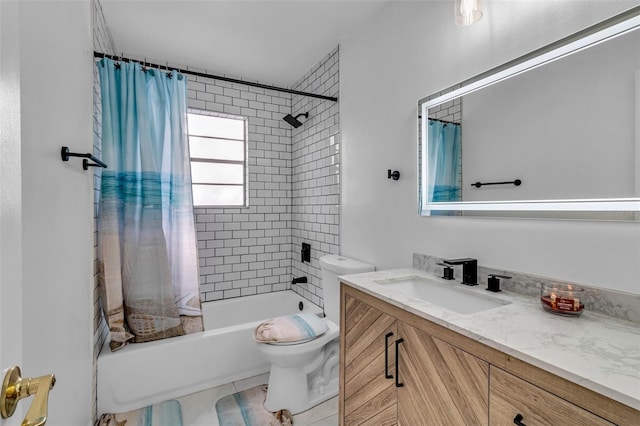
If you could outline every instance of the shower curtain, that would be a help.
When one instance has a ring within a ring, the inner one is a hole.
[[[196,243],[187,135],[186,78],[174,71],[170,74],[154,69],[143,69],[139,63],[118,63],[104,57],[96,63],[99,72],[102,102],[102,159],[108,166],[102,173],[98,221],[98,273],[102,307],[109,327],[111,349],[116,350],[130,341],[145,342],[203,330],[200,302]]]
[[[456,201],[460,199],[461,193],[460,183],[459,183],[461,144],[460,125],[453,123],[446,123],[429,119],[428,134],[428,185],[427,190],[429,202],[437,202]]]

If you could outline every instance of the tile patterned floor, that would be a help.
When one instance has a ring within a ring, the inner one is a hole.
[[[268,382],[268,373],[267,373],[192,394],[177,399],[180,403],[182,408],[183,422],[183,426],[219,426],[215,408],[216,401],[225,396],[248,389],[254,386]],[[335,397],[309,410],[294,416],[294,426],[338,426],[338,404],[337,397]]]

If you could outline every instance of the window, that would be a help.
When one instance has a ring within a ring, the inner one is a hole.
[[[191,169],[194,206],[246,206],[246,172],[247,122],[246,118],[191,110],[188,114],[188,131],[191,161]]]

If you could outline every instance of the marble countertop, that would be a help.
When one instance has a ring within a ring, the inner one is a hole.
[[[341,276],[341,281],[355,288],[475,340],[634,408],[640,410],[640,328],[638,324],[586,311],[580,317],[570,317],[555,315],[544,311],[538,298],[508,292],[488,293],[482,285],[471,287],[464,286],[458,281],[446,281],[429,273],[413,269],[391,270]],[[502,306],[471,314],[460,314],[428,302],[391,289],[377,281],[394,280],[410,276],[427,278],[462,291],[497,298],[511,303]]]

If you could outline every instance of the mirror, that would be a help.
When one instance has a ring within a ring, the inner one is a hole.
[[[419,202],[421,215],[454,215],[580,218],[619,220],[640,220],[640,29],[640,6],[624,13],[419,101]]]

